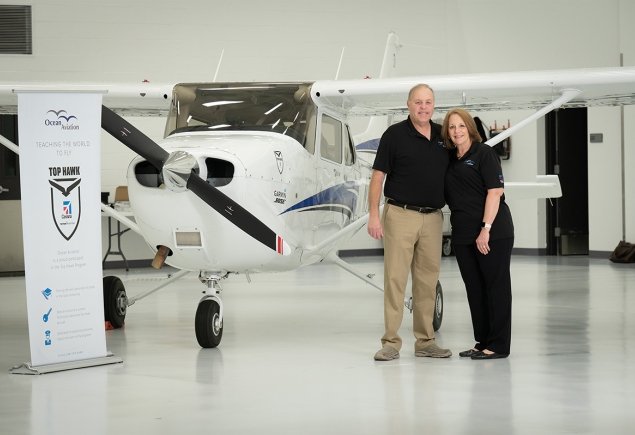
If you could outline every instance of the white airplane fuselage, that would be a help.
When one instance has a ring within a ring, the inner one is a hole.
[[[180,269],[195,270],[241,272],[255,272],[265,270],[290,270],[322,259],[329,251],[328,246],[321,252],[307,255],[306,251],[367,213],[367,193],[368,173],[363,176],[358,161],[351,164],[337,163],[321,157],[318,149],[312,154],[291,137],[277,133],[258,131],[233,131],[173,133],[158,144],[169,152],[178,150],[187,152],[195,158],[198,164],[200,177],[216,185],[219,190],[249,211],[278,234],[282,234],[293,250],[281,255],[258,242],[218,213],[190,191],[175,192],[168,189],[151,175],[137,174],[137,166],[144,160],[136,157],[130,164],[127,175],[130,200],[133,213],[146,241],[155,249],[162,245],[168,247],[171,252],[165,263]],[[233,167],[231,178],[215,181],[208,161]]]

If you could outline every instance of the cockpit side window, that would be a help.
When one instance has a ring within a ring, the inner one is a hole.
[[[322,115],[321,130],[320,153],[321,157],[336,163],[342,163],[342,123],[328,115]]]

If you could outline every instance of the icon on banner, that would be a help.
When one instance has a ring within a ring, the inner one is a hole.
[[[58,230],[63,237],[68,241],[73,236],[78,227],[81,213],[81,188],[79,185],[82,178],[55,178],[49,180],[51,195],[51,206],[53,219]],[[66,167],[64,168],[53,168],[58,174],[61,170],[62,174],[79,174],[79,167]]]
[[[52,290],[49,288],[45,288],[47,289],[42,290],[42,293],[44,297],[48,300],[49,298],[52,294]]]
[[[43,315],[43,322],[48,322],[50,314],[52,310],[52,308],[49,308],[48,312]]]
[[[45,346],[49,346],[52,344],[51,335],[51,331],[49,330],[45,330],[45,340],[44,342]]]
[[[72,215],[72,202],[70,201],[64,201],[62,202],[63,206],[63,214],[66,215]]]

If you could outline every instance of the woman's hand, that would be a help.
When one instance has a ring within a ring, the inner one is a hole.
[[[489,244],[489,239],[490,237],[489,230],[485,228],[482,228],[479,235],[476,240],[476,246],[479,252],[483,254],[483,255],[487,255],[490,251]]]

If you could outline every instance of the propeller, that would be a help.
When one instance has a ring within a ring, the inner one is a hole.
[[[184,151],[177,151],[169,153],[124,119],[110,109],[102,105],[102,128],[133,151],[145,159],[163,174],[163,179],[168,188],[175,191],[191,191],[220,214],[246,233],[264,245],[282,255],[287,255],[291,254],[291,249],[281,236],[277,234],[256,217],[218,189],[199,177],[193,170],[197,165],[195,158]]]

